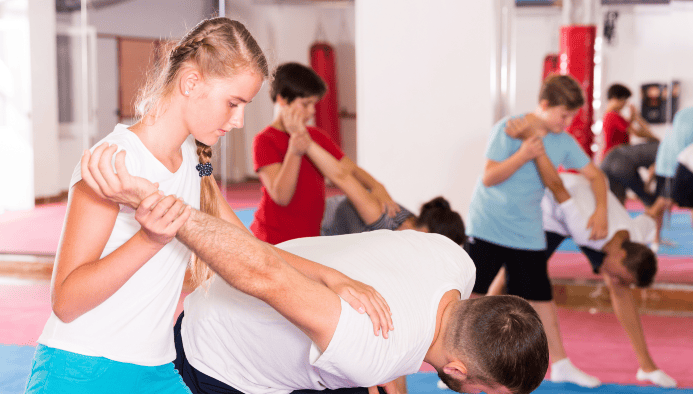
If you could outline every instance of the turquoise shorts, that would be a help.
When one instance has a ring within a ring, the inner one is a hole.
[[[174,368],[173,363],[157,366],[144,366],[119,362],[100,357],[87,356],[49,347],[39,344],[34,355],[31,373],[28,380],[25,394],[46,393],[131,393],[139,392],[146,393],[163,393],[192,394]]]

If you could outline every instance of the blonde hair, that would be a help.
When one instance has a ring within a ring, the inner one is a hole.
[[[140,120],[149,117],[155,119],[166,109],[167,101],[176,87],[176,82],[181,71],[187,66],[194,66],[201,74],[203,78],[226,78],[245,72],[256,73],[266,79],[269,74],[267,61],[260,47],[242,23],[223,17],[216,17],[202,21],[176,43],[165,48],[167,55],[159,57],[156,67],[147,84],[138,97],[137,114]],[[216,191],[217,187],[215,179],[211,175],[201,177],[200,210],[212,216],[219,216]],[[198,285],[212,276],[210,268],[196,256],[193,256],[190,267],[194,286]],[[196,140],[199,163],[203,164],[211,162],[212,148]]]

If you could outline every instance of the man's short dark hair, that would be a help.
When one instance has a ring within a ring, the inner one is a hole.
[[[515,394],[529,394],[540,385],[546,374],[549,362],[548,342],[541,320],[532,306],[525,300],[516,296],[504,295],[502,296],[487,296],[463,301],[453,309],[448,329],[445,335],[444,345],[454,355],[464,362],[468,372],[468,378],[493,387],[501,384]]]
[[[652,284],[655,275],[657,271],[657,259],[655,253],[645,245],[629,241],[624,241],[622,247],[626,253],[623,263],[627,270],[635,276],[637,287],[646,287]]]
[[[277,96],[280,96],[290,103],[298,97],[302,98],[316,96],[322,98],[327,91],[327,87],[325,83],[317,73],[313,69],[298,63],[286,63],[277,67],[273,76],[270,94],[272,101],[276,102]]]
[[[625,86],[621,84],[613,84],[608,88],[607,95],[607,99],[627,99],[632,96],[632,92]]]

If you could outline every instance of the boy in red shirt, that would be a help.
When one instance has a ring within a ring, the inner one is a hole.
[[[625,203],[627,189],[631,189],[641,200],[647,206],[653,205],[656,195],[648,193],[644,183],[638,172],[639,167],[651,168],[654,163],[659,142],[657,137],[651,132],[648,124],[640,115],[631,103],[629,107],[631,115],[629,121],[622,117],[620,112],[626,105],[631,95],[631,91],[626,86],[615,84],[609,87],[607,94],[608,102],[606,112],[603,119],[604,146],[601,167],[602,171],[608,176],[611,191],[615,194],[621,203]],[[647,139],[646,143],[630,145],[630,139],[631,134]]]
[[[320,235],[320,227],[325,205],[325,184],[323,175],[305,154],[312,140],[318,144],[338,160],[343,171],[353,174],[380,202],[384,211],[393,216],[399,211],[399,207],[392,199],[382,184],[348,158],[322,130],[305,125],[312,119],[315,112],[315,105],[324,95],[327,89],[325,83],[312,69],[297,63],[287,63],[279,66],[275,72],[270,94],[276,109],[274,122],[254,137],[253,146],[254,167],[263,185],[261,201],[250,228],[256,237],[271,244],[276,244],[290,239]]]

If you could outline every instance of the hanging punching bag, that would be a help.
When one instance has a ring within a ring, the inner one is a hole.
[[[544,81],[549,75],[558,71],[559,57],[557,54],[549,54],[545,56],[543,66],[542,81]]]
[[[585,95],[585,103],[578,113],[567,131],[574,136],[580,145],[590,158],[594,157],[592,147],[594,135],[591,129],[593,118],[594,63],[596,30],[595,25],[572,25],[560,27],[560,43],[559,68],[560,74],[565,74],[573,76],[581,86]]]
[[[311,46],[310,51],[311,66],[314,70],[325,82],[327,86],[327,91],[325,95],[316,105],[315,122],[317,127],[325,131],[332,139],[337,146],[341,147],[341,138],[338,114],[337,85],[336,78],[336,65],[333,47],[324,42],[316,42]]]

